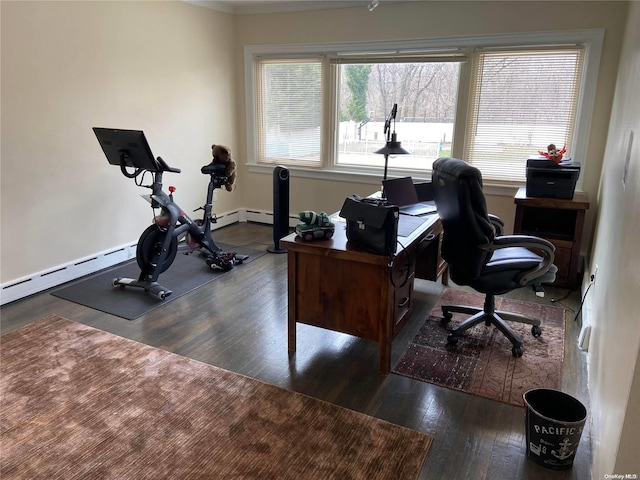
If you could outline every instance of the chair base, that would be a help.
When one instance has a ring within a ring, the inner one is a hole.
[[[500,330],[503,335],[509,339],[513,346],[512,351],[513,356],[518,357],[522,356],[522,338],[513,331],[513,330],[505,321],[510,321],[532,325],[532,334],[535,338],[541,335],[541,320],[511,312],[495,311],[495,299],[493,295],[486,294],[484,309],[469,306],[455,305],[446,305],[442,307],[444,318],[444,323],[448,323],[452,317],[452,313],[457,313],[470,314],[472,316],[451,329],[448,339],[448,343],[452,344],[457,343],[458,337],[462,335],[465,331],[483,322],[488,326],[493,325]]]

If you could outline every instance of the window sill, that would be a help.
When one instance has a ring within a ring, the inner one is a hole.
[[[378,173],[372,172],[355,172],[351,170],[335,169],[315,169],[296,166],[285,166],[289,171],[290,177],[297,178],[304,178],[320,180],[345,182],[372,185],[376,188],[380,187],[382,179],[382,172]],[[513,197],[519,188],[524,186],[524,182],[503,182],[501,183],[488,181],[484,183],[484,192],[488,195]],[[251,164],[247,164],[250,173],[265,174],[272,175],[275,165]],[[430,173],[426,174],[422,172],[417,173],[405,172],[400,175],[393,175],[392,177],[407,175],[411,175],[414,180],[419,181],[430,181],[431,177]]]

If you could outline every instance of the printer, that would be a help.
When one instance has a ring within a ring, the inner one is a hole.
[[[542,197],[564,199],[572,199],[577,181],[580,173],[580,163],[572,161],[571,158],[566,158],[558,164],[542,156],[538,157],[532,157],[527,160],[526,169],[526,193],[527,197]]]

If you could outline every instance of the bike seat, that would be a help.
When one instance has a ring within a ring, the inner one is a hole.
[[[219,176],[224,176],[226,170],[226,166],[221,163],[215,163],[213,160],[210,164],[206,165],[201,168],[201,172],[204,174]]]

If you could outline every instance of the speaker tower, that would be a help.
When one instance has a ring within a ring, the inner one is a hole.
[[[274,245],[267,248],[267,251],[271,253],[286,253],[285,249],[280,248],[280,239],[289,234],[289,170],[282,166],[278,166],[274,169],[273,176],[273,235]]]

